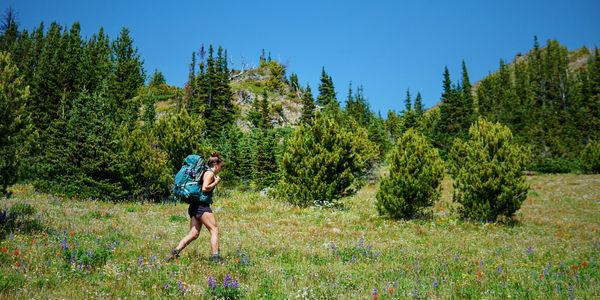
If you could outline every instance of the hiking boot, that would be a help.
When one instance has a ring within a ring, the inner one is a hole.
[[[211,255],[209,259],[211,261],[209,262],[216,263],[222,263],[223,261],[223,260],[219,254],[215,254]]]
[[[165,260],[167,262],[169,262],[175,259],[179,258],[179,256],[180,250],[174,249],[173,249],[171,253]]]

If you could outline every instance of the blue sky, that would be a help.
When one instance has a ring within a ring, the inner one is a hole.
[[[426,106],[430,107],[439,101],[444,66],[448,66],[453,82],[460,78],[460,63],[466,61],[472,83],[497,69],[499,59],[511,60],[519,52],[525,52],[532,48],[534,34],[544,46],[547,39],[556,39],[570,49],[600,46],[600,0],[483,1],[435,1],[431,0],[395,1],[311,1],[111,1],[49,1],[3,0],[0,4],[3,13],[8,6],[15,8],[21,28],[32,29],[42,21],[47,25],[54,21],[70,27],[75,20],[81,23],[83,35],[89,37],[103,26],[111,38],[115,38],[121,27],[129,27],[148,74],[157,69],[163,72],[169,84],[183,86],[187,78],[191,54],[203,44],[221,45],[228,50],[234,68],[240,68],[242,61],[256,66],[262,48],[270,52],[272,57],[288,66],[288,74],[296,72],[302,84],[309,83],[314,92],[317,88],[322,66],[333,77],[338,99],[346,99],[349,81],[362,86],[373,110],[385,115],[388,110],[402,111],[407,88],[414,95],[421,91]]]

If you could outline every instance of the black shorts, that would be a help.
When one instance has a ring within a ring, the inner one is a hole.
[[[191,204],[188,209],[188,215],[191,217],[201,218],[201,216],[205,213],[212,213],[212,211],[210,207],[210,205],[202,204]]]

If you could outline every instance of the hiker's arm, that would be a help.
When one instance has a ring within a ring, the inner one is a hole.
[[[202,189],[204,192],[208,192],[214,189],[216,185],[220,182],[220,177],[214,175],[214,173],[210,172],[205,172],[203,180],[203,184]]]

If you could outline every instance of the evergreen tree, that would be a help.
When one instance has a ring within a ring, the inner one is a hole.
[[[16,182],[17,178],[19,161],[22,157],[25,149],[24,145],[31,131],[29,114],[25,108],[27,100],[29,96],[29,89],[24,83],[24,78],[20,76],[17,67],[11,60],[11,55],[6,52],[0,51],[0,196],[5,195],[8,186]]]
[[[145,80],[144,72],[138,51],[133,45],[133,41],[127,28],[122,28],[118,37],[112,44],[113,55],[113,59],[115,63],[114,80],[112,94],[116,101],[117,109],[120,113],[120,120],[128,122],[131,122],[137,119],[140,103],[134,98],[137,94],[140,87],[144,84]]]
[[[331,116],[321,114],[316,117],[313,125],[301,124],[296,128],[290,139],[282,161],[283,177],[278,190],[279,196],[296,205],[305,206],[316,204],[330,204],[341,197],[352,194],[364,183],[363,177],[374,157],[374,147],[368,140],[367,133],[364,128],[358,128],[354,133],[340,126]]]
[[[301,114],[300,123],[311,124],[313,119],[314,119],[315,113],[315,105],[311,90],[311,89],[308,83],[307,84],[304,94],[302,96],[302,110]]]
[[[379,213],[383,215],[388,215],[393,218],[411,218],[422,208],[430,206],[441,197],[441,183],[444,177],[444,164],[436,149],[432,147],[423,135],[410,128],[399,140],[391,155],[390,175],[382,179],[380,187],[376,195],[376,206]]]
[[[319,95],[317,98],[317,105],[325,108],[326,107],[333,103],[337,103],[335,92],[332,79],[326,72],[323,66],[319,87]]]
[[[469,131],[469,139],[465,141],[456,139],[449,154],[450,162],[450,173],[454,179],[454,200],[462,205],[461,214],[465,217],[477,220],[494,221],[500,216],[511,217],[519,209],[522,202],[526,198],[529,187],[526,183],[523,172],[529,156],[527,149],[512,142],[512,134],[509,128],[498,123],[490,123],[482,118],[472,125]]]
[[[253,180],[257,188],[260,189],[272,185],[277,180],[278,174],[278,167],[276,163],[275,150],[276,145],[274,131],[271,129],[261,129],[255,133],[257,138],[256,143],[256,150],[253,155],[255,155],[253,160],[254,164]]]
[[[196,86],[195,88],[196,82],[195,68],[196,64],[196,56],[194,51],[192,54],[192,58],[191,63],[189,67],[188,80],[185,85],[184,90],[183,105],[182,105],[179,110],[183,108],[190,110],[191,100],[195,94]]]
[[[410,93],[408,89],[407,89],[406,93],[405,104],[405,108],[403,116],[404,122],[404,129],[407,130],[411,128],[416,128],[418,124],[416,119],[415,114],[412,108],[412,102]]]
[[[368,136],[370,141],[377,145],[377,151],[378,159],[384,160],[385,156],[391,147],[391,142],[389,136],[387,135],[385,126],[383,118],[379,116],[372,115],[370,119],[371,120],[368,126]]]
[[[400,137],[401,133],[401,126],[400,121],[397,114],[393,111],[389,109],[387,116],[387,118],[385,122],[385,125],[388,135],[393,143],[395,144],[398,138]]]
[[[163,84],[166,84],[166,80],[164,76],[161,72],[156,69],[152,76],[150,80],[149,85],[151,87],[159,87]]]
[[[420,121],[420,120],[423,115],[423,108],[422,97],[420,93],[421,92],[418,92],[414,103],[414,109],[415,115],[418,121]]]

